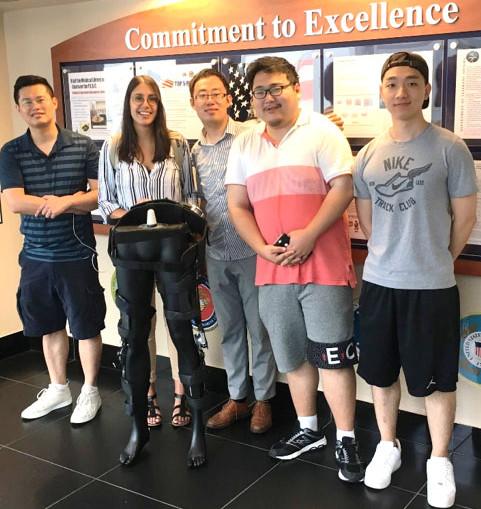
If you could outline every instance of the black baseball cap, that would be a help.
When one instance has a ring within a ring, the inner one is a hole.
[[[429,69],[425,59],[418,54],[409,52],[398,52],[389,56],[383,65],[381,72],[381,81],[382,81],[386,72],[393,67],[402,66],[407,66],[417,70],[423,77],[426,84],[429,83]],[[428,108],[429,103],[429,97],[423,101],[422,109]]]

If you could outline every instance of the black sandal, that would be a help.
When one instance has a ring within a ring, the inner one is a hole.
[[[186,395],[181,395],[174,393],[174,397],[176,400],[180,400],[180,404],[174,405],[172,414],[171,425],[174,427],[183,427],[189,425],[191,422],[191,413],[187,405]],[[183,418],[185,422],[179,423],[178,418]]]
[[[159,407],[156,403],[157,395],[155,392],[153,395],[148,395],[147,398],[148,403],[147,422],[148,427],[151,428],[159,427],[162,423],[162,415]],[[155,419],[158,421],[154,424],[149,424],[149,419]]]

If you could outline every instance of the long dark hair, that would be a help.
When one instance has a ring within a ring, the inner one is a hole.
[[[119,143],[119,159],[131,163],[140,151],[137,134],[135,130],[130,108],[130,100],[132,92],[139,84],[144,83],[152,88],[153,92],[157,97],[158,101],[157,113],[152,126],[154,131],[155,149],[153,160],[155,162],[164,160],[169,156],[171,143],[169,131],[166,124],[165,110],[162,103],[160,91],[158,86],[154,79],[146,75],[139,75],[132,78],[127,88],[124,99],[121,136]]]

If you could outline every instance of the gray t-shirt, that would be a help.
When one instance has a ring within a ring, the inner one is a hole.
[[[388,133],[374,139],[359,152],[355,160],[354,177],[355,197],[372,200],[372,235],[368,242],[368,256],[364,265],[363,279],[385,287],[401,289],[440,289],[455,286],[453,262],[449,249],[452,219],[449,199],[471,195],[477,190],[472,156],[464,142],[450,131],[431,124],[419,136],[408,142],[395,142]]]

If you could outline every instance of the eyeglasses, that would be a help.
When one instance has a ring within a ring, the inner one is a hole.
[[[194,98],[194,99],[199,101],[200,102],[207,102],[210,97],[213,101],[218,102],[220,102],[229,94],[225,93],[221,93],[216,92],[216,93],[207,94],[209,93],[203,93],[197,94]]]
[[[140,94],[136,94],[131,97],[133,103],[137,105],[142,105],[147,99],[147,103],[151,106],[156,105],[160,102],[160,99],[155,95],[150,95],[146,97],[144,95]]]
[[[42,105],[47,99],[47,97],[43,96],[39,96],[32,99],[21,99],[19,102],[22,107],[29,109],[27,108],[32,108],[34,104]]]
[[[273,97],[280,96],[285,88],[287,88],[293,84],[289,83],[285,85],[275,85],[268,88],[257,88],[252,92],[253,96],[257,99],[264,99],[268,93]]]

